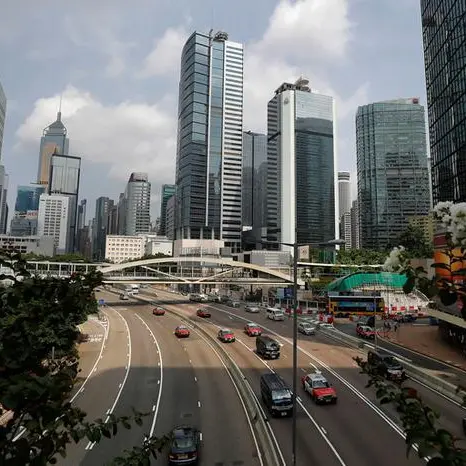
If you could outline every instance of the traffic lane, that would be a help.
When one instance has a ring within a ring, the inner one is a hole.
[[[125,325],[119,315],[110,309],[105,309],[108,321],[108,335],[101,358],[86,384],[75,399],[74,403],[87,414],[86,420],[91,421],[104,416],[106,411],[111,405],[119,390],[119,385],[124,379],[127,360],[128,337]],[[59,464],[73,466],[81,463],[87,452],[85,448],[89,443],[87,439],[83,439],[77,444],[73,443],[68,446],[66,459],[57,458]]]
[[[137,306],[132,312],[142,318],[147,324],[157,339],[162,354],[163,374],[163,388],[155,426],[154,435],[160,437],[170,434],[171,430],[178,425],[191,425],[201,430],[200,417],[198,404],[199,398],[199,388],[193,368],[185,345],[186,340],[177,339],[174,334],[174,329],[181,321],[172,318],[167,314],[163,316],[152,316],[152,307],[144,306]],[[168,455],[168,447],[167,445],[154,464],[166,466]]]
[[[320,435],[304,411],[298,407],[297,416],[297,465],[315,464],[328,465],[341,465],[328,445]],[[260,377],[268,371],[267,367],[252,353],[245,347],[236,343],[231,344],[225,344],[225,348],[229,353],[239,367],[250,384],[257,398],[261,400],[260,387]],[[270,422],[275,435],[280,445],[285,460],[290,461],[291,457],[291,418],[283,418],[280,419],[269,417]],[[215,339],[217,332],[217,328],[213,324],[206,319],[204,323],[205,328]],[[223,409],[224,404],[220,405]]]
[[[345,345],[341,344],[319,332],[314,336],[307,337],[299,334],[299,346],[304,350],[313,355],[336,371],[341,377],[352,385],[357,391],[361,393],[391,419],[400,425],[399,414],[393,405],[380,405],[375,395],[374,389],[366,387],[367,377],[360,373],[360,370],[353,358],[357,356],[363,356],[360,352]],[[410,380],[409,385],[416,389],[424,401],[441,416],[438,422],[439,426],[448,430],[459,437],[463,437],[461,420],[464,415],[464,409],[454,404],[446,398]],[[212,312],[215,319],[223,319],[220,325],[231,327],[235,329],[241,329],[244,323],[243,321],[221,312]],[[356,393],[348,391],[348,387],[337,379],[331,374],[327,374],[330,380],[335,379],[345,392],[353,399]],[[281,352],[284,360],[292,358],[290,345],[283,341],[287,350]],[[266,319],[265,325],[278,333],[282,333],[276,327],[276,322]],[[388,424],[381,417],[374,413],[388,428]],[[366,409],[371,409],[365,402]],[[322,366],[318,368],[326,372]],[[392,434],[398,435],[393,429]],[[298,355],[303,356],[301,350]],[[312,369],[310,365],[308,372]]]
[[[227,464],[260,466],[257,449],[254,444],[250,427],[247,420],[245,412],[233,383],[217,355],[213,350],[197,332],[193,332],[191,336],[185,343],[186,348],[195,372],[199,389],[200,413],[204,447],[202,462],[207,465]]]
[[[127,379],[122,388],[121,394],[113,413],[116,417],[133,415],[133,410],[150,414],[143,418],[143,426],[137,426],[134,422],[129,430],[120,425],[117,435],[100,443],[89,449],[86,456],[81,464],[92,466],[98,464],[108,464],[112,459],[135,446],[141,446],[145,436],[150,431],[160,389],[161,373],[160,356],[155,342],[149,331],[132,310],[120,311],[127,323],[131,337],[131,347],[127,349],[130,360],[130,366]],[[109,402],[111,407],[114,400],[110,398]]]
[[[323,368],[319,368],[336,390],[339,398],[337,406],[317,406],[301,388],[298,393],[304,405],[321,427],[328,433],[328,437],[332,442],[347,464],[364,465],[370,466],[376,464],[391,466],[392,464],[403,465],[419,465],[423,462],[413,455],[406,459],[406,450],[401,436],[365,402],[348,389],[346,385],[330,374]],[[277,360],[267,362],[267,366],[282,376],[291,388],[293,382],[292,365],[292,349],[290,345],[284,344],[281,349],[281,357]],[[298,378],[310,372],[314,372],[317,367],[316,363],[303,352],[298,352]],[[391,457],[380,457],[380,445],[376,442],[368,442],[374,435],[378,438],[384,438],[391,446]],[[255,355],[255,339],[246,336],[238,335],[238,343],[245,345],[250,352]],[[223,321],[214,324],[220,327],[233,324],[230,319],[223,317]],[[317,348],[315,342],[311,351],[315,353],[324,347]],[[349,369],[358,375],[359,370],[354,366]],[[219,313],[215,315],[216,319],[222,320]],[[297,385],[301,387],[300,380]]]

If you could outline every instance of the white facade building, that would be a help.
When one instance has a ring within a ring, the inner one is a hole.
[[[135,259],[142,258],[145,253],[145,240],[144,236],[135,236],[113,235],[107,235],[106,238],[105,259],[115,263],[120,263]]]
[[[151,255],[162,254],[170,256],[172,255],[173,247],[173,241],[164,236],[150,235],[144,235],[145,241],[145,255]]]
[[[18,252],[22,254],[26,254],[30,253],[51,257],[55,255],[55,239],[52,237],[28,236],[20,236],[0,235],[0,249],[8,250]]]
[[[350,172],[338,172],[338,183],[339,205],[339,216],[340,220],[345,213],[349,213],[351,208],[351,177]]]
[[[66,196],[42,194],[39,199],[38,222],[37,232],[38,236],[50,236],[54,238],[56,251],[57,254],[64,254],[67,250],[68,227],[69,217],[69,198]]]

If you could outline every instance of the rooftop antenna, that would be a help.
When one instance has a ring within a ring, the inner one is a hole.
[[[62,101],[63,93],[61,93],[60,96],[59,107],[57,115],[57,121],[61,121],[61,117],[62,113],[61,111],[62,107]]]

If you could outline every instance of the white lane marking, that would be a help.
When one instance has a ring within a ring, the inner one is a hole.
[[[342,466],[346,466],[346,463],[345,463],[335,447],[330,441],[327,436],[322,430],[316,421],[306,408],[302,402],[299,396],[296,396],[296,400],[299,405],[303,410],[316,429],[325,441],[331,450],[334,454],[338,461]],[[253,353],[256,358],[265,366],[272,372],[276,372],[263,360],[257,354]]]
[[[199,433],[200,437],[200,438],[201,443],[203,439],[203,435],[202,432]]]
[[[199,401],[197,403],[199,409],[201,406],[201,402]]]
[[[396,432],[404,439],[407,439],[401,427],[390,418],[379,408],[354,386],[326,364],[302,348],[298,344],[298,350],[316,362],[334,376],[376,413]],[[262,325],[262,328],[280,338],[291,346],[292,342],[290,339],[279,334],[275,331]],[[216,308],[216,310],[225,314],[229,314],[229,311]],[[248,320],[240,316],[234,315],[239,319],[247,322]],[[418,451],[416,444],[413,448]],[[424,460],[429,461],[428,457]],[[263,361],[259,358],[263,362]]]
[[[316,370],[318,370],[318,368],[313,362],[309,362],[310,367],[311,366]]]
[[[156,409],[156,405],[153,405],[152,410],[153,413]]]
[[[128,356],[128,360],[127,365],[125,369],[125,373],[123,381],[120,385],[120,387],[113,404],[107,417],[104,422],[106,424],[110,418],[109,415],[112,414],[118,402],[128,377],[131,366],[132,349],[131,348],[131,335],[130,330],[128,324],[126,320],[120,312],[113,308],[108,307],[118,314],[123,321],[125,325],[127,333],[129,349]],[[92,450],[97,442],[89,442],[85,449],[88,450]]]
[[[245,415],[255,446],[258,457],[260,464],[260,466],[264,466],[264,464],[262,456],[256,436],[243,399],[240,393],[239,389],[230,372],[228,368],[219,354],[212,344],[198,331],[194,330],[205,343],[210,347],[213,352],[217,357],[223,366],[231,381],[236,391],[238,397],[243,408]],[[282,466],[286,466],[285,461],[277,440],[269,423],[266,424],[274,440],[275,445],[280,456],[282,460]],[[260,410],[262,408],[259,403]],[[202,432],[201,434],[201,442],[202,440]],[[265,419],[265,413],[264,416]]]
[[[161,398],[163,386],[163,363],[162,352],[159,344],[153,332],[147,324],[145,320],[137,314],[135,314],[141,321],[145,326],[151,335],[153,339],[156,346],[160,361],[158,365],[160,368],[160,378],[158,382],[159,388],[157,399],[155,406],[155,409],[149,436],[152,437],[155,430],[158,413],[160,405]]]
[[[321,426],[321,429],[324,434],[327,435],[327,431],[324,429],[325,428]]]
[[[194,376],[194,381],[197,382],[198,380],[196,376]]]
[[[104,330],[104,335],[101,346],[99,354],[96,359],[93,366],[90,371],[88,375],[84,381],[81,386],[75,394],[70,400],[71,404],[77,397],[77,396],[83,393],[85,386],[93,374],[97,370],[97,366],[99,362],[103,357],[103,352],[106,346],[105,345],[109,333],[110,323],[107,316],[106,325],[105,325],[100,321],[96,319],[91,319],[95,322],[102,326]],[[19,440],[25,432],[26,430],[25,428],[21,428],[22,430],[13,438],[13,442]],[[106,312],[102,311],[104,314]]]

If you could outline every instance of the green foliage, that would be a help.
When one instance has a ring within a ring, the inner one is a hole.
[[[20,255],[0,252],[0,265],[11,272],[0,276],[4,284],[0,291],[0,416],[11,409],[13,415],[8,422],[0,426],[0,465],[14,466],[55,464],[57,455],[65,457],[67,446],[73,442],[77,443],[85,438],[92,442],[99,442],[116,434],[120,425],[129,428],[133,422],[140,425],[143,417],[151,413],[132,412],[132,416],[115,417],[111,415],[107,423],[99,419],[93,422],[86,422],[86,413],[68,402],[71,391],[77,379],[79,358],[76,343],[79,332],[76,326],[86,321],[89,315],[97,311],[94,288],[102,283],[102,275],[97,271],[85,275],[77,274],[67,279],[39,278],[30,275],[26,269],[26,263]],[[137,458],[134,451],[124,454],[121,461],[129,454],[133,462],[128,464],[146,464],[144,456],[147,449],[156,454],[166,439],[150,439],[143,449],[140,463],[135,462]],[[24,434],[16,441],[11,440],[24,430]]]
[[[140,258],[131,259],[126,261],[125,262],[125,263],[136,262],[136,261],[152,259],[167,258],[172,257],[172,256],[161,253],[158,253],[154,255],[145,255]]]
[[[433,257],[433,246],[427,239],[422,229],[416,226],[410,225],[400,235],[394,247],[399,246],[404,246],[409,257],[414,258],[429,258]]]
[[[342,249],[337,252],[337,256],[336,261],[339,264],[366,265],[383,264],[385,261],[387,255],[387,251],[381,251],[366,249]]]
[[[64,254],[52,256],[37,255],[33,253],[29,253],[22,256],[24,260],[32,261],[36,261],[63,262],[72,262],[74,263],[78,262],[87,263],[92,263],[93,262],[80,254],[76,253]]]
[[[397,384],[388,382],[379,375],[376,368],[360,358],[354,358],[356,362],[361,368],[363,373],[369,375],[368,387],[375,387],[376,395],[381,404],[391,404],[395,406],[399,414],[403,429],[406,436],[407,457],[415,447],[419,457],[427,459],[427,466],[464,466],[466,462],[466,450],[458,446],[459,439],[455,438],[451,433],[438,426],[439,415],[423,402],[416,390],[406,385],[406,380]]]

